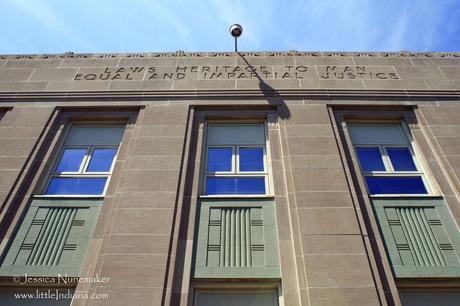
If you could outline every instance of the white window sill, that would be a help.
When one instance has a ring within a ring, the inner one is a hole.
[[[252,199],[258,199],[256,198],[265,199],[273,199],[275,196],[271,194],[266,194],[268,195],[200,195],[199,198],[206,199]]]
[[[442,198],[443,196],[439,194],[380,194],[376,195],[369,195],[370,198]]]
[[[61,199],[59,198],[66,199],[104,199],[104,196],[102,195],[33,195],[32,198],[43,199],[48,199],[46,198],[55,199]]]

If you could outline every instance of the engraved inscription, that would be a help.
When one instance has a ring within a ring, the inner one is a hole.
[[[74,77],[74,81],[83,81],[81,80],[92,81],[97,80],[101,81],[124,80],[143,80],[147,67],[138,66],[132,67],[125,67],[120,67],[94,68],[81,68],[78,72]]]
[[[390,66],[344,66],[338,65],[316,66],[290,65],[221,65],[214,66],[197,65],[189,66],[130,66],[95,68],[81,68],[75,75],[73,81],[99,81],[162,80],[181,80],[185,79],[206,80],[240,80],[263,79],[313,79],[326,80],[330,79],[335,80],[371,79],[380,80],[398,80],[400,79],[394,68]]]
[[[166,67],[149,67],[147,74],[146,79],[173,79],[178,80],[186,78],[194,78],[200,80],[224,80],[247,79],[294,79],[292,78],[300,79],[304,78],[306,73],[310,72],[311,67],[303,66],[277,66],[276,70],[273,66],[262,65],[258,66],[239,65],[235,66],[225,65],[219,66],[188,66]]]
[[[318,73],[320,79],[332,79],[336,80],[345,79],[349,80],[358,79],[366,79],[389,80],[396,80],[400,79],[396,73],[393,67],[364,66],[341,66],[329,65],[327,66],[317,66]]]

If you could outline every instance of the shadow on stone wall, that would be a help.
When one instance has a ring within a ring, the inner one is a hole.
[[[291,114],[289,109],[284,100],[280,96],[280,95],[276,89],[272,87],[267,83],[263,80],[254,68],[240,52],[237,52],[241,58],[252,71],[257,78],[259,82],[259,87],[262,93],[267,100],[270,105],[276,106],[277,111],[280,118],[285,119],[290,118]]]

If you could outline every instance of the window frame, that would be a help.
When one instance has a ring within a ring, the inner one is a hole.
[[[12,250],[15,241],[24,226],[30,226],[26,220],[32,207],[37,206],[43,207],[70,208],[83,208],[95,209],[89,214],[95,225],[103,204],[104,195],[43,195],[43,191],[55,164],[72,125],[117,126],[124,127],[119,146],[117,157],[126,154],[125,150],[132,141],[131,135],[140,113],[144,106],[136,105],[137,106],[95,107],[90,106],[78,107],[55,107],[51,114],[26,162],[24,167],[26,171],[18,177],[18,186],[24,186],[11,192],[17,195],[10,198],[15,201],[5,201],[6,207],[11,213],[10,221],[5,229],[5,237],[11,237],[5,240],[2,249],[2,255],[5,259]],[[67,272],[60,267],[52,276],[48,265],[45,270],[39,269],[33,274],[40,276],[48,276],[57,279],[57,274]],[[15,285],[12,278],[0,270],[6,285]],[[107,181],[107,195],[112,195],[117,187]],[[83,252],[74,258],[80,258],[84,262],[89,250],[85,246]],[[91,240],[94,230],[93,226],[89,233],[85,234],[85,239]],[[116,163],[112,171],[119,171],[120,164]],[[11,275],[16,276],[24,273],[15,272]],[[90,224],[86,221],[83,228],[87,228]],[[71,275],[68,270],[69,277],[77,277],[81,275]],[[27,273],[31,275],[29,266]],[[0,269],[4,267],[4,260]],[[42,286],[42,283],[36,285]]]
[[[266,119],[260,120],[214,120],[205,120],[202,149],[202,160],[201,175],[200,198],[261,198],[274,197],[271,174],[272,173],[270,152],[269,148],[268,129]],[[262,125],[264,132],[264,144],[229,144],[207,145],[208,129],[209,125],[236,125],[240,126],[249,125]],[[261,194],[206,194],[207,182],[207,177],[263,177],[264,179],[265,193]],[[215,147],[232,147],[232,167],[231,171],[207,172],[208,163],[208,148],[212,148]],[[264,171],[239,171],[239,149],[242,148],[263,148],[263,157]]]
[[[118,146],[110,145],[102,145],[98,144],[94,145],[70,145],[66,144],[74,128],[82,126],[87,127],[121,127],[126,128],[126,125],[118,122],[104,122],[99,124],[83,122],[69,122],[67,128],[63,134],[61,142],[57,146],[58,148],[53,157],[42,188],[41,188],[39,193],[34,195],[34,197],[43,198],[41,197],[52,198],[102,198],[106,196],[109,184],[122,143],[123,133],[121,136],[121,140]],[[102,194],[48,194],[46,193],[53,178],[68,178],[107,178]],[[113,159],[109,171],[105,172],[85,172],[90,163],[95,149],[99,149],[116,148],[116,152]],[[56,172],[56,169],[66,149],[79,148],[86,149],[85,155],[80,165],[79,171]]]
[[[432,200],[444,200],[444,206],[450,210],[450,205],[444,199],[443,193],[438,182],[439,174],[434,173],[430,164],[436,151],[431,145],[421,125],[425,122],[415,107],[410,106],[380,105],[367,105],[351,107],[329,106],[329,112],[335,120],[334,130],[340,138],[339,146],[343,154],[342,161],[347,167],[347,177],[355,186],[352,191],[352,195],[361,208],[365,218],[367,230],[375,236],[371,241],[377,274],[383,271],[382,278],[388,280],[386,287],[388,291],[402,288],[402,286],[414,288],[420,288],[427,285],[434,287],[450,287],[453,280],[434,278],[396,278],[393,271],[393,263],[388,252],[386,238],[382,230],[380,217],[376,210],[375,201],[390,203],[396,201],[419,200],[423,201]],[[371,124],[384,125],[396,124],[400,125],[409,145],[416,156],[414,160],[419,170],[424,172],[425,187],[430,190],[431,194],[399,194],[395,195],[385,194],[372,195],[368,193],[367,187],[351,137],[349,126],[355,124]],[[396,292],[393,299],[400,300]]]
[[[367,121],[363,122],[359,121],[346,121],[347,129],[354,125],[359,126],[398,126],[408,144],[382,144],[378,142],[365,144],[354,144],[350,133],[349,135],[354,156],[356,160],[366,188],[367,194],[371,197],[417,197],[438,196],[434,184],[430,181],[427,169],[424,165],[423,158],[414,141],[410,135],[409,129],[404,121],[393,121],[389,122],[381,121]],[[420,177],[427,192],[426,194],[403,193],[393,194],[384,193],[380,194],[370,194],[367,182],[366,177]],[[362,168],[361,163],[356,149],[360,147],[378,147],[385,169],[385,171],[364,171]],[[389,155],[387,153],[386,148],[391,148],[393,147],[408,148],[417,171],[395,171]]]

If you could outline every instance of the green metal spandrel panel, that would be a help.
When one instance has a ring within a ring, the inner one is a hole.
[[[0,269],[0,275],[25,275],[50,276],[65,275],[74,277],[79,275],[96,222],[102,201],[94,200],[33,200]]]
[[[9,288],[0,288],[0,305],[5,306],[70,306],[72,301],[72,297],[75,291],[73,288],[41,288],[37,287],[33,288],[15,287]]]
[[[217,290],[213,291],[209,290],[198,290],[195,294],[195,299],[194,306],[236,306],[234,305],[243,306],[278,306],[278,297],[275,290],[260,290],[256,292],[247,291],[227,292],[223,290]]]
[[[233,200],[223,200],[219,201],[200,201],[200,215],[198,223],[198,233],[194,274],[194,278],[280,278],[277,232],[276,227],[274,201],[258,200],[237,201]]]
[[[420,290],[401,290],[400,293],[401,302],[403,306],[458,306],[460,303],[460,293],[456,290],[440,290],[426,289],[422,291]]]
[[[460,277],[460,234],[457,226],[452,218],[448,209],[443,200],[425,199],[378,199],[373,202],[384,238],[386,247],[390,258],[395,275],[400,278],[413,277]]]

